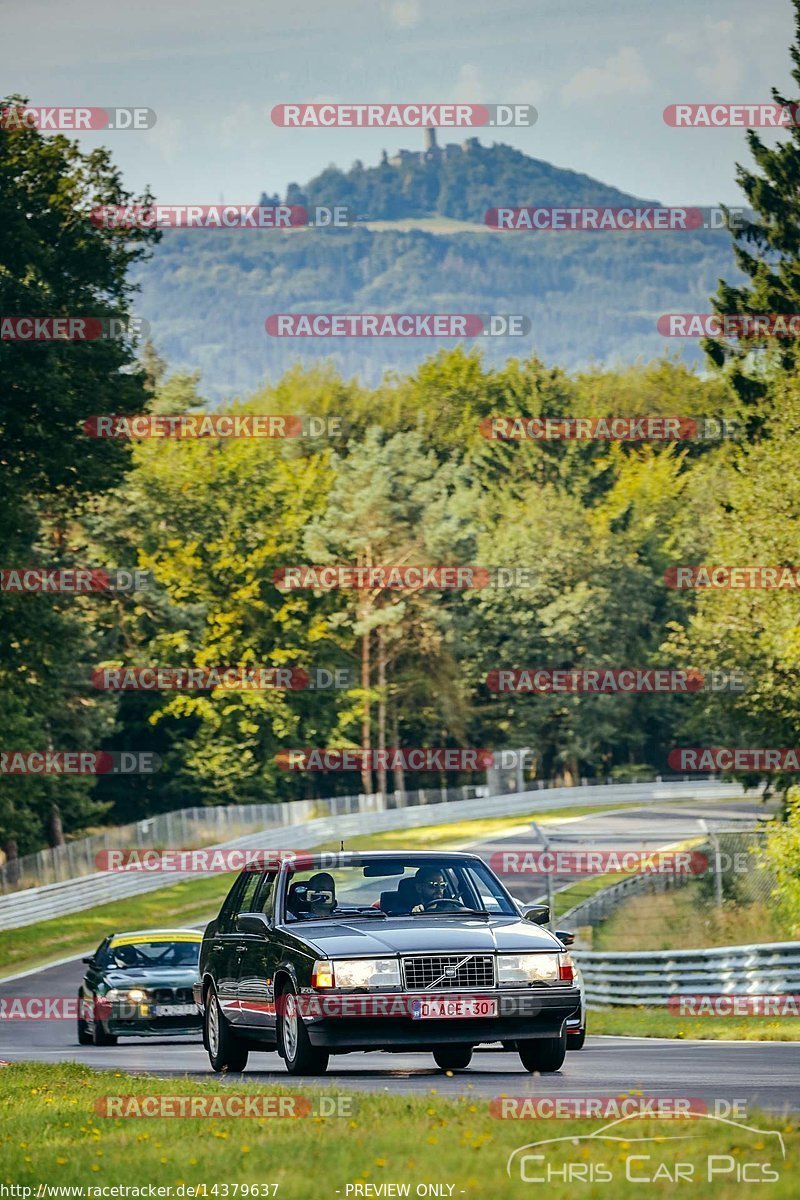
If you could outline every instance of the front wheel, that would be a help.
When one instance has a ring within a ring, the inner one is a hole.
[[[448,1071],[463,1070],[469,1066],[473,1055],[473,1050],[472,1046],[448,1045],[442,1045],[433,1050],[433,1058],[441,1070]]]
[[[95,1019],[94,1025],[93,1042],[94,1046],[112,1046],[118,1044],[118,1037],[107,1032],[101,1020]]]
[[[248,1051],[234,1035],[222,1011],[215,991],[211,986],[206,997],[204,1016],[204,1036],[212,1069],[217,1073],[244,1071],[248,1060]]]
[[[91,1045],[93,1040],[86,1021],[83,1017],[78,1016],[77,1021],[77,1040],[80,1045]],[[78,1000],[78,1010],[80,1013],[83,1002],[83,997],[79,995]]]
[[[550,1073],[558,1071],[564,1063],[567,1047],[567,1039],[565,1034],[560,1037],[525,1040],[520,1040],[517,1045],[518,1051],[522,1064],[526,1071],[533,1073]]]
[[[297,1075],[322,1075],[328,1070],[329,1052],[313,1046],[299,1011],[296,993],[290,983],[280,996],[278,1023],[278,1047],[289,1073]]]

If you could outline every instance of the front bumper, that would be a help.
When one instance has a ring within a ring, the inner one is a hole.
[[[494,990],[479,993],[481,998],[498,999],[497,1014],[489,1017],[414,1019],[409,1015],[389,1016],[378,1015],[302,1016],[312,1045],[334,1051],[423,1049],[446,1043],[476,1044],[558,1037],[565,1032],[568,1019],[580,1016],[581,995],[578,988],[569,987],[556,989]],[[410,1003],[421,998],[431,998],[431,994],[395,993],[385,999]],[[437,997],[449,1000],[457,999],[459,994],[436,993]]]

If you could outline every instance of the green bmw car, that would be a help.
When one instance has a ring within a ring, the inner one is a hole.
[[[88,968],[79,989],[77,1033],[79,1044],[114,1045],[120,1036],[176,1036],[199,1035],[201,1031],[201,1014],[191,991],[198,978],[198,963],[203,933],[195,929],[167,929],[114,933],[105,938],[93,955],[83,959]]]

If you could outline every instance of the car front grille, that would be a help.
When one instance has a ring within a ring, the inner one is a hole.
[[[433,989],[444,990],[451,988],[466,989],[482,989],[495,987],[494,956],[489,954],[429,955],[403,958],[406,990],[413,991]]]
[[[191,987],[178,987],[174,988],[162,987],[149,990],[149,999],[151,1003],[161,1004],[180,1003],[194,1003],[194,999]]]

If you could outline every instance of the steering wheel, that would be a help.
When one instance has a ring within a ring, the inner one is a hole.
[[[465,907],[460,901],[450,898],[437,898],[428,902],[425,906],[425,911],[447,911],[460,910]]]

